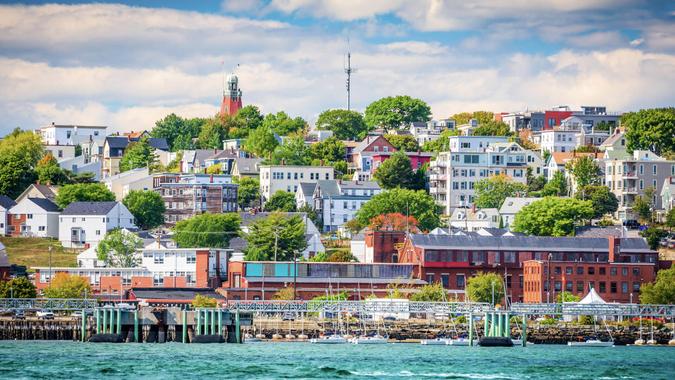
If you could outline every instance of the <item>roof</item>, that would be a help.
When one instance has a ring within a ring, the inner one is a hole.
[[[307,183],[303,182],[299,184],[300,190],[306,196],[310,196],[313,194],[316,187],[316,183]]]
[[[48,212],[59,212],[60,210],[58,206],[54,203],[48,199],[40,198],[27,198],[31,201],[44,210]]]
[[[628,160],[632,158],[632,156],[628,153],[626,149],[616,149],[614,150],[606,150],[605,153],[605,157],[606,159],[615,160]]]
[[[559,165],[564,165],[568,161],[577,157],[581,157],[590,156],[596,159],[602,159],[604,154],[605,153],[599,152],[595,153],[575,152],[555,152],[551,154],[551,159]]]
[[[615,133],[607,138],[606,140],[602,142],[601,147],[607,147],[611,146],[622,138],[624,137],[623,131],[619,133]]]
[[[376,136],[370,136],[370,135],[365,138],[354,148],[354,152],[356,153],[361,152],[366,149],[372,144],[376,141],[381,138],[388,142],[385,137],[381,136],[382,135]]]
[[[0,206],[7,210],[16,205],[16,202],[12,199],[5,195],[0,195]]]
[[[499,211],[500,214],[515,214],[521,210],[524,207],[536,201],[541,200],[541,198],[531,197],[506,197]]]
[[[237,168],[239,174],[259,174],[259,167],[263,161],[263,159],[257,158],[235,158],[235,164]]]
[[[612,236],[618,238],[626,235],[625,227],[621,226],[610,226],[606,227],[594,226],[580,226],[575,228],[575,237],[592,238],[604,238]]]
[[[242,252],[246,249],[248,245],[247,241],[243,238],[239,237],[234,237],[236,238],[232,238],[229,242],[229,246],[228,248],[233,250],[236,252]]]
[[[74,202],[70,204],[63,210],[62,215],[106,215],[119,203],[115,201],[108,201],[106,202]]]
[[[466,219],[470,221],[483,220],[489,220],[493,216],[499,216],[499,211],[495,208],[487,208],[472,210],[474,209],[455,208],[453,212],[451,217],[451,221],[461,221],[465,220],[464,217],[460,218],[460,214],[466,215]],[[481,219],[477,216],[483,214],[487,217]]]
[[[380,186],[376,182],[370,181],[352,181],[330,180],[320,180],[315,183],[320,189],[323,197],[329,196],[332,197],[345,196],[354,197],[363,196],[365,195],[360,195],[342,194],[340,190],[347,189],[375,189],[379,190]]]
[[[497,250],[501,249],[535,251],[569,251],[576,252],[580,251],[607,252],[609,247],[608,240],[604,238],[553,237],[527,236],[504,236],[498,237],[492,236],[436,235],[413,234],[411,237],[413,245],[428,249],[451,249],[466,250],[470,249],[483,250]],[[646,241],[641,238],[621,238],[620,247],[621,252],[655,253],[648,248]]]
[[[129,143],[129,141],[127,137],[121,136],[108,136],[107,138],[106,136],[106,141],[109,147],[112,148],[122,148],[122,149],[126,148]]]
[[[169,146],[167,141],[166,138],[149,138],[148,141],[149,145],[154,148],[160,150],[164,151],[168,151],[169,150]]]
[[[131,291],[136,299],[148,299],[179,300],[193,300],[198,295],[203,295],[220,300],[226,299],[220,294],[209,288],[132,288]]]

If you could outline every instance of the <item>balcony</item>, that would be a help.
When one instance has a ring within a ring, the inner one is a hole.
[[[447,194],[447,192],[446,188],[436,187],[431,187],[429,192],[431,193],[429,194],[437,194],[435,195],[442,194]]]
[[[637,187],[625,187],[623,190],[624,193],[629,194],[638,194],[638,190]]]
[[[622,177],[624,178],[637,179],[638,177],[637,171],[631,171],[623,173]]]
[[[439,174],[433,173],[435,174],[430,174],[430,181],[443,181],[447,180],[447,174]]]

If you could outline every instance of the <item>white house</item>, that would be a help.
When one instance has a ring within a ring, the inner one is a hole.
[[[305,183],[301,183],[295,196],[296,202],[296,207],[299,209],[307,205],[313,208],[313,195],[316,187],[316,183]]]
[[[58,146],[60,145],[73,146],[81,144],[84,142],[105,137],[107,126],[89,126],[67,125],[57,125],[53,122],[52,124],[38,129],[35,132],[41,136],[44,145]]]
[[[315,183],[320,180],[332,180],[334,177],[334,169],[330,166],[307,166],[285,165],[265,165],[260,167],[260,189],[263,196],[267,201],[276,191],[283,191],[296,193],[301,183]]]
[[[561,152],[571,152],[577,147],[577,136],[580,132],[576,129],[554,128],[554,129],[542,130],[540,136],[540,142],[541,152],[549,151],[550,153]]]
[[[131,191],[138,190],[153,190],[153,176],[150,175],[148,168],[137,168],[106,178],[102,182],[108,189],[114,193],[118,201],[122,201],[127,194]]]
[[[499,212],[496,208],[475,209],[465,208],[456,208],[453,212],[450,219],[450,227],[463,229],[467,231],[476,231],[483,228],[499,228],[500,221]]]
[[[507,197],[504,201],[499,210],[499,213],[502,219],[503,228],[510,229],[515,219],[515,215],[524,207],[542,198],[530,197]]]
[[[8,234],[12,236],[43,237],[58,237],[59,223],[59,208],[54,203],[47,199],[27,197],[21,200],[9,210],[8,227]]]
[[[8,228],[8,224],[9,210],[16,205],[16,202],[10,198],[4,195],[0,195],[0,236],[3,236],[7,235]]]
[[[88,248],[97,245],[105,236],[108,231],[118,228],[133,229],[137,228],[134,222],[134,217],[122,203],[113,201],[111,202],[74,202],[64,209],[60,216],[58,237],[64,247],[71,248]]]
[[[339,227],[353,218],[362,205],[374,196],[382,191],[379,185],[375,182],[348,181],[334,180],[326,181],[322,180],[317,182],[313,197],[313,207],[317,212],[323,222],[323,232],[338,231]]]
[[[426,122],[412,122],[409,129],[410,134],[415,138],[420,146],[421,146],[427,142],[433,141],[439,138],[441,134],[446,130],[455,128],[455,121],[452,119],[444,119],[440,120],[434,120]]]
[[[675,176],[669,176],[664,182],[660,194],[661,198],[662,208],[668,213],[675,205]]]

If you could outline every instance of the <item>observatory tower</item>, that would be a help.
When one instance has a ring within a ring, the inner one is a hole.
[[[236,114],[238,110],[242,108],[242,93],[238,86],[238,77],[233,73],[227,76],[227,80],[226,87],[223,92],[223,98],[220,111],[220,115],[228,115],[232,116]]]

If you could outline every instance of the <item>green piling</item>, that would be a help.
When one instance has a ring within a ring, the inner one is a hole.
[[[510,319],[510,315],[511,314],[507,313],[505,315],[505,336],[509,338],[511,337]]]
[[[523,315],[522,318],[522,334],[521,332],[522,346],[524,347],[526,346],[527,336],[527,315]]]
[[[183,310],[182,313],[182,339],[183,343],[187,343],[187,314],[186,310]]]
[[[82,310],[81,325],[81,341],[84,342],[85,342],[86,338],[86,325],[87,321],[86,318],[87,318],[85,309]]]
[[[139,327],[138,310],[134,311],[134,338],[136,343],[138,343],[140,342],[139,337]]]
[[[222,309],[218,309],[218,335],[222,336]]]
[[[472,313],[469,313],[468,325],[469,333],[469,346],[473,346],[473,338],[474,330],[473,321],[473,317]]]
[[[237,343],[241,343],[240,321],[239,312],[237,309],[235,316],[235,333],[236,341]]]
[[[199,310],[195,310],[195,313],[197,321],[197,326],[196,330],[195,335],[201,335],[201,311]]]
[[[114,310],[110,309],[109,312],[110,316],[109,317],[109,323],[108,332],[111,334],[115,332],[115,317]]]
[[[204,310],[203,315],[204,313],[204,335],[208,335],[210,334],[209,329],[209,314],[208,310]]]
[[[100,309],[96,308],[95,310],[96,314],[96,333],[99,334],[101,329],[101,324]]]
[[[496,314],[495,316],[497,320],[496,328],[495,333],[493,336],[502,336],[503,332],[503,315],[501,314]]]
[[[210,319],[211,317],[211,334],[215,334],[216,328],[216,318],[215,314],[216,312],[214,308],[212,311],[211,309],[211,314]]]
[[[117,314],[116,323],[117,321],[116,332],[117,334],[121,334],[121,309],[118,308],[117,310]]]
[[[102,310],[103,316],[103,328],[102,332],[103,334],[107,333],[107,321],[108,319],[107,314],[107,310],[105,309]]]
[[[490,336],[490,313],[485,312],[484,323],[484,336]]]

